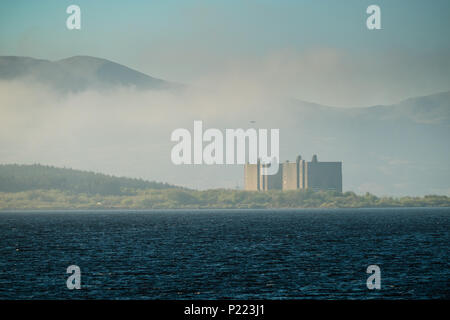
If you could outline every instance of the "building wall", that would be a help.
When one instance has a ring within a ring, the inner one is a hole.
[[[282,164],[282,189],[285,190],[294,190],[298,189],[298,176],[297,163],[293,162],[286,162]]]
[[[279,164],[279,169],[276,175],[261,175],[260,179],[261,183],[260,188],[262,190],[269,190],[274,189],[281,190],[282,188],[282,166],[283,165]]]
[[[252,191],[256,191],[260,190],[260,178],[259,165],[257,164],[245,164],[244,167],[244,184],[245,190]]]
[[[342,193],[342,162],[318,162],[316,155],[311,162],[303,161],[299,156],[296,162],[286,162],[280,165],[279,172],[275,175],[262,175],[261,164],[246,164],[244,167],[244,182],[245,190],[252,191],[276,189],[281,190],[314,189],[312,190],[334,190]]]
[[[305,171],[306,161],[302,160],[300,160],[299,163],[299,174],[298,172],[299,180],[299,184],[298,182],[299,189],[304,189],[306,188],[306,184],[305,180],[306,178]]]
[[[334,190],[342,193],[342,162],[307,162],[305,168],[305,184],[307,189],[320,190]]]

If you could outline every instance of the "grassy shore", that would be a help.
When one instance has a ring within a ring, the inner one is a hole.
[[[202,191],[171,189],[160,189],[132,190],[128,189],[121,195],[107,195],[78,193],[56,190],[34,190],[19,192],[0,192],[0,210],[23,209],[152,209],[201,208],[350,208],[373,207],[450,207],[450,197],[433,195],[421,197],[403,197],[399,198],[387,197],[377,197],[371,194],[357,195],[352,192],[339,193],[330,191],[321,191],[315,192],[307,190],[291,191],[279,191],[255,192],[219,189]]]

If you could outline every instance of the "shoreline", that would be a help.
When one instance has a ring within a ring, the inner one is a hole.
[[[297,211],[334,211],[347,210],[352,211],[368,209],[369,210],[389,210],[398,209],[402,210],[439,209],[450,209],[450,206],[422,206],[420,207],[343,207],[325,208],[321,207],[315,208],[179,208],[141,209],[119,208],[92,208],[82,209],[60,208],[51,208],[47,209],[43,208],[35,209],[0,209],[0,213],[12,213],[19,212],[23,213],[30,212],[44,213],[82,212],[127,213],[174,212],[187,212],[191,211],[202,212],[239,212],[246,211],[259,212],[282,211],[288,212]]]

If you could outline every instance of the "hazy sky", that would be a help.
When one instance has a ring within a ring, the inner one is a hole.
[[[159,78],[189,84],[182,94],[166,91],[137,91],[132,88],[118,88],[107,94],[93,89],[61,96],[43,83],[0,80],[0,163],[38,163],[162,181],[197,188],[242,186],[242,166],[196,168],[173,165],[170,160],[170,133],[177,128],[191,128],[193,120],[203,120],[208,128],[247,128],[253,119],[262,128],[281,128],[281,160],[293,160],[299,153],[307,159],[315,153],[325,161],[343,161],[344,189],[379,194],[450,194],[447,145],[448,127],[409,123],[405,130],[412,133],[399,137],[401,124],[395,123],[392,137],[384,138],[386,129],[382,122],[369,123],[369,127],[350,122],[335,130],[333,126],[339,124],[334,113],[321,112],[316,122],[308,123],[306,103],[290,104],[292,98],[338,107],[357,107],[396,103],[405,99],[450,90],[450,1],[400,0],[381,1],[347,0],[343,1],[307,0],[139,1],[85,0],[75,1],[0,1],[0,55],[15,55],[54,60],[82,54],[111,60]],[[424,106],[412,105],[412,115],[427,106],[430,120],[437,115],[439,121],[448,121],[448,99]],[[71,3],[81,6],[81,30],[68,30],[66,9]],[[381,6],[381,30],[368,30],[366,9],[371,3]],[[344,114],[361,110],[338,110]],[[428,154],[433,154],[434,164],[429,161]]]
[[[90,55],[113,60],[154,76],[169,80],[199,85],[233,79],[246,83],[263,82],[264,87],[271,87],[280,94],[336,106],[355,106],[394,103],[406,97],[429,94],[450,89],[450,36],[450,0],[418,1],[408,0],[382,1],[348,0],[344,1],[308,0],[282,1],[276,0],[178,1],[116,1],[112,0],[44,1],[0,1],[0,55],[19,55],[54,60],[76,55]],[[68,15],[64,12],[70,3],[81,6],[82,28],[78,31],[69,31],[64,24]],[[369,31],[366,27],[366,8],[371,4],[378,4],[381,8],[382,30]]]

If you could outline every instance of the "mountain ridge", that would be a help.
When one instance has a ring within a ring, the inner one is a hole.
[[[187,187],[203,189],[222,187],[234,188],[237,181],[242,181],[242,168],[214,166],[197,167],[175,166],[162,155],[169,155],[173,144],[169,139],[171,128],[190,126],[194,120],[203,119],[210,128],[245,128],[252,127],[280,129],[280,158],[287,160],[295,159],[299,154],[306,159],[317,153],[321,161],[343,161],[344,190],[353,190],[364,193],[368,191],[380,195],[415,195],[436,193],[450,195],[448,161],[450,154],[448,139],[450,135],[450,90],[425,96],[409,97],[395,104],[347,108],[323,105],[291,98],[264,101],[260,104],[237,109],[233,105],[227,106],[215,96],[207,92],[211,108],[208,112],[184,107],[191,106],[188,96],[180,95],[175,99],[174,108],[164,108],[163,103],[152,111],[159,113],[157,118],[150,117],[144,122],[133,120],[130,125],[119,121],[107,128],[111,134],[121,128],[121,138],[117,140],[96,132],[97,128],[70,121],[65,123],[83,126],[77,131],[55,131],[54,136],[62,134],[77,134],[77,139],[88,145],[95,143],[98,147],[95,153],[90,153],[95,160],[84,161],[84,154],[91,151],[81,143],[71,147],[72,157],[82,163],[85,168],[100,167],[107,161],[111,172],[129,172],[133,176],[141,176]],[[49,73],[40,73],[44,80],[55,74],[61,78],[52,79],[54,83],[63,83],[66,68],[71,70],[72,79],[84,79],[76,73],[93,72],[97,81],[103,81],[96,73],[98,68],[107,64],[105,68],[109,71],[107,60],[93,57],[76,56],[54,62],[19,57],[0,58],[0,78],[8,78],[8,71],[14,71],[11,76],[27,72],[27,63],[42,65]],[[12,126],[3,136],[3,162],[10,163],[28,161],[57,164],[75,163],[70,160],[62,162],[54,162],[38,152],[31,151],[26,155],[18,150],[27,150],[24,141],[21,146],[15,137],[23,132],[15,133]],[[139,105],[151,105],[149,100],[133,101],[135,95],[132,91],[117,108],[123,115],[128,116],[127,103]],[[136,157],[135,165],[124,170],[122,161],[116,160],[125,154],[129,157]],[[59,145],[41,138],[41,143],[59,157]],[[24,63],[24,68],[5,68],[1,63],[9,60]],[[30,137],[30,141],[39,141],[39,133],[25,130]],[[132,117],[139,117],[140,112],[148,112],[148,108],[134,108]],[[17,121],[27,120],[32,121],[28,113],[18,113]],[[120,67],[118,73],[112,72],[103,76],[113,78],[123,74]],[[154,162],[150,169],[145,159],[150,159]],[[107,82],[112,89],[117,84],[113,81]],[[109,99],[109,92],[100,97]],[[180,112],[174,118],[173,109]],[[139,139],[145,132],[145,142]],[[153,144],[152,149],[141,147]],[[53,131],[52,123],[46,129]],[[9,100],[5,99],[6,103],[15,103]],[[30,102],[30,108],[34,108],[34,104]],[[139,130],[139,136],[134,133]]]
[[[87,171],[36,164],[29,165],[21,164],[0,164],[0,192],[18,192],[45,189],[55,189],[77,193],[112,195],[116,195],[127,194],[127,189],[162,189],[177,188],[176,186],[164,183],[125,177],[120,177],[91,171]]]
[[[74,91],[84,90],[92,87],[95,89],[103,89],[113,86],[121,85],[128,86],[134,86],[139,89],[170,89],[183,87],[183,85],[153,77],[134,69],[110,60],[93,56],[85,55],[77,55],[56,60],[51,60],[36,58],[25,56],[0,56],[0,79],[7,80],[25,78],[30,77],[34,80],[40,80],[45,83],[49,83],[59,89],[72,87]],[[376,105],[359,107],[339,107],[293,98],[290,99],[292,104],[300,104],[305,107],[319,109],[325,109],[328,111],[343,111],[347,113],[358,112],[362,110],[377,111],[380,109],[390,108],[394,107],[398,109],[412,102],[416,104],[419,99],[422,104],[429,108],[431,103],[437,97],[444,96],[450,101],[450,90],[422,96],[407,97],[397,103]],[[59,82],[68,76],[71,83],[69,85]],[[54,72],[59,72],[56,76],[56,80],[52,81],[48,79],[48,76],[55,76]],[[43,66],[49,70],[39,70],[39,66]],[[8,68],[6,64],[13,64],[13,68]],[[37,67],[38,74],[32,74]],[[84,80],[84,84],[80,83]],[[37,66],[30,65],[37,64]]]
[[[21,56],[0,56],[0,79],[7,80],[28,80],[46,84],[60,91],[67,92],[73,92],[82,91],[88,89],[106,89],[118,86],[132,86],[138,89],[150,89],[154,90],[167,89],[178,89],[181,85],[150,76],[121,64],[106,59],[90,56],[83,56],[79,55],[53,61]]]

